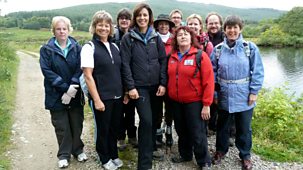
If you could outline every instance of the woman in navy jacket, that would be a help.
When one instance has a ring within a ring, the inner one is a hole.
[[[163,44],[161,39],[152,27],[153,23],[153,14],[151,9],[148,4],[140,3],[135,7],[131,26],[133,29],[124,35],[121,45],[122,69],[122,78],[131,99],[135,100],[135,103],[140,120],[138,132],[138,169],[143,170],[152,168],[152,161],[153,145],[155,142],[156,126],[157,114],[162,111],[161,108],[162,101],[158,97],[164,95],[166,90],[166,76],[167,61],[164,44]]]
[[[53,17],[52,24],[52,33],[55,35],[49,40],[47,44],[43,45],[40,50],[40,66],[44,76],[45,98],[45,108],[50,110],[52,123],[55,129],[57,139],[59,146],[59,150],[57,154],[59,160],[58,165],[60,169],[68,166],[68,161],[70,160],[71,154],[81,162],[87,160],[86,156],[83,152],[84,145],[80,137],[82,132],[84,116],[83,111],[83,96],[81,91],[79,88],[79,78],[82,72],[80,68],[80,53],[81,47],[74,38],[70,37],[69,35],[72,31],[70,20],[68,18],[61,16]]]
[[[107,11],[97,11],[94,15],[90,27],[90,31],[93,35],[91,43],[84,45],[81,52],[81,67],[83,70],[85,80],[91,97],[89,101],[94,114],[96,131],[96,150],[104,169],[109,170],[114,170],[123,165],[123,162],[118,158],[117,139],[123,104],[122,102],[123,96],[123,92],[121,76],[121,59],[118,48],[114,43],[111,43],[110,39],[114,32],[114,28],[112,24],[112,17]]]

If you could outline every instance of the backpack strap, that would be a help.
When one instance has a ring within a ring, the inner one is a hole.
[[[193,77],[196,78],[198,71],[202,70],[201,69],[202,54],[202,51],[203,50],[199,49],[195,57],[196,61],[196,67]]]
[[[247,57],[250,57],[250,54],[251,50],[250,49],[249,42],[245,41],[243,41],[244,50]]]

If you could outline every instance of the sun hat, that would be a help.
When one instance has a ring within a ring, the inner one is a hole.
[[[154,28],[158,29],[157,28],[160,21],[165,21],[169,23],[170,29],[174,27],[176,25],[170,20],[169,15],[165,14],[160,14],[154,22]]]

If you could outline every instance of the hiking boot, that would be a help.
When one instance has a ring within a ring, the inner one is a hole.
[[[215,165],[216,165],[220,164],[222,159],[224,158],[225,154],[224,154],[221,152],[216,151],[212,159],[212,163]]]
[[[251,170],[253,166],[252,161],[249,159],[244,160],[240,161],[242,162],[242,169],[245,170]]]
[[[186,159],[182,157],[179,155],[177,156],[175,156],[171,158],[171,160],[173,163],[177,163],[188,162],[192,160],[193,159]]]
[[[153,160],[163,161],[164,159],[164,153],[158,150],[157,151],[153,151]]]
[[[117,146],[119,151],[122,151],[126,149],[127,145],[125,144],[125,140],[118,140]]]
[[[123,166],[123,161],[121,159],[117,158],[111,161],[119,168]]]
[[[88,159],[85,153],[84,152],[82,153],[77,156],[77,160],[80,162],[85,162],[87,159],[88,161]]]
[[[171,147],[173,144],[172,129],[172,127],[171,126],[167,126],[166,129],[165,138],[166,136],[166,146]]]
[[[136,138],[136,137],[132,138],[129,138],[128,141],[129,145],[130,144],[135,148],[139,147],[138,146],[138,142]]]
[[[59,160],[58,163],[58,167],[61,168],[65,168],[69,166],[68,160],[66,159],[61,159],[63,160]]]
[[[105,170],[116,170],[118,167],[113,163],[111,159],[107,162],[107,163],[102,165]]]

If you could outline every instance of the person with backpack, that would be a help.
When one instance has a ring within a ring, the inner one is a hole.
[[[203,31],[203,26],[202,17],[200,15],[196,14],[191,14],[186,20],[186,22],[187,26],[195,32],[196,36],[201,47],[208,55],[209,57],[211,54],[213,49],[213,45],[209,40],[209,39],[208,35],[204,32]]]
[[[172,50],[171,44],[173,35],[171,32],[175,25],[169,18],[169,15],[165,14],[160,14],[157,18],[154,23],[154,27],[161,38],[165,46],[165,52],[168,57],[171,53],[171,48]],[[167,147],[171,147],[173,145],[172,128],[172,121],[173,121],[172,117],[172,113],[169,108],[169,100],[166,94],[164,98],[165,106],[165,112],[164,114],[165,120],[164,122],[166,126],[165,135],[166,142],[165,143]],[[163,131],[164,131],[161,126],[162,125],[163,111],[162,113],[163,108],[159,114],[157,122],[156,144],[161,147],[164,142],[163,141]]]
[[[200,46],[196,38],[194,31],[188,27],[182,26],[177,28],[172,41],[172,53],[168,61],[168,95],[171,100],[171,109],[173,113],[176,131],[179,137],[178,140],[178,149],[180,155],[171,158],[172,163],[178,163],[191,161],[194,153],[197,164],[202,169],[208,169],[211,165],[211,161],[208,149],[208,144],[206,132],[207,130],[207,121],[210,117],[210,106],[213,100],[214,92],[214,75],[210,59],[206,53],[200,49]]]
[[[88,43],[84,45],[81,51],[81,67],[83,70],[85,81],[87,85],[89,93],[89,103],[94,115],[96,132],[96,150],[100,160],[104,169],[109,170],[114,170],[123,166],[123,162],[119,158],[117,146],[117,139],[122,111],[123,105],[123,89],[121,75],[121,58],[118,47],[113,43],[109,42],[114,33],[114,28],[112,22],[113,21],[111,16],[108,12],[101,10],[103,11],[98,11],[93,15],[90,27],[90,31],[93,35],[92,40]]]
[[[50,111],[52,125],[54,126],[59,149],[57,153],[58,161],[58,168],[67,168],[72,154],[79,162],[83,162],[88,159],[83,149],[84,145],[81,139],[84,117],[84,113],[83,109],[84,101],[83,95],[79,86],[79,78],[82,73],[80,66],[80,55],[81,47],[76,40],[72,37],[70,35],[73,29],[70,21],[67,17],[61,16],[56,16],[52,18],[51,30],[54,36],[49,40],[47,44],[43,45],[40,50],[40,66],[44,77],[45,99],[45,108]]]
[[[264,78],[264,69],[260,53],[258,47],[252,42],[245,42],[241,33],[243,29],[243,21],[239,16],[231,15],[225,19],[223,26],[226,37],[223,43],[216,46],[211,56],[215,77],[217,97],[219,106],[216,141],[216,151],[213,158],[213,164],[220,164],[222,160],[228,151],[230,122],[234,115],[236,128],[236,135],[235,144],[239,151],[239,155],[242,165],[242,169],[248,170],[252,169],[253,165],[251,159],[252,135],[251,122],[252,120],[253,110],[256,105],[257,95],[262,86]]]
[[[205,21],[207,30],[207,34],[209,38],[210,41],[212,42],[213,46],[217,46],[219,44],[224,41],[224,37],[225,37],[224,33],[222,30],[223,21],[222,16],[215,12],[210,12],[206,17]],[[217,123],[218,103],[216,99],[215,99],[211,106],[211,117],[208,124],[208,135],[215,135]],[[230,142],[229,146],[234,146],[235,131],[235,122],[234,118],[233,118],[230,123],[231,123],[230,133],[229,144]]]
[[[125,142],[126,136],[127,133],[128,139],[128,144],[130,144],[134,147],[137,147],[138,143],[137,142],[137,128],[135,125],[135,108],[134,101],[130,99],[128,103],[123,105],[123,112],[121,115],[121,120],[118,137],[118,149],[121,151],[125,150],[127,146]],[[132,15],[130,10],[127,8],[124,8],[120,9],[117,15],[117,26],[115,30],[113,38],[113,42],[120,48],[122,38],[124,34],[128,32],[130,28],[130,24]]]
[[[155,31],[153,27],[153,13],[149,5],[145,3],[138,3],[133,10],[133,17],[131,25],[131,31],[125,34],[122,39],[121,46],[122,68],[122,77],[130,98],[135,101],[135,105],[140,119],[138,130],[138,163],[137,168],[141,170],[152,169],[153,150],[157,149],[153,147],[156,135],[156,120],[158,120],[157,116],[161,109],[162,102],[161,97],[166,93],[167,77],[167,59],[164,45],[160,37]]]

